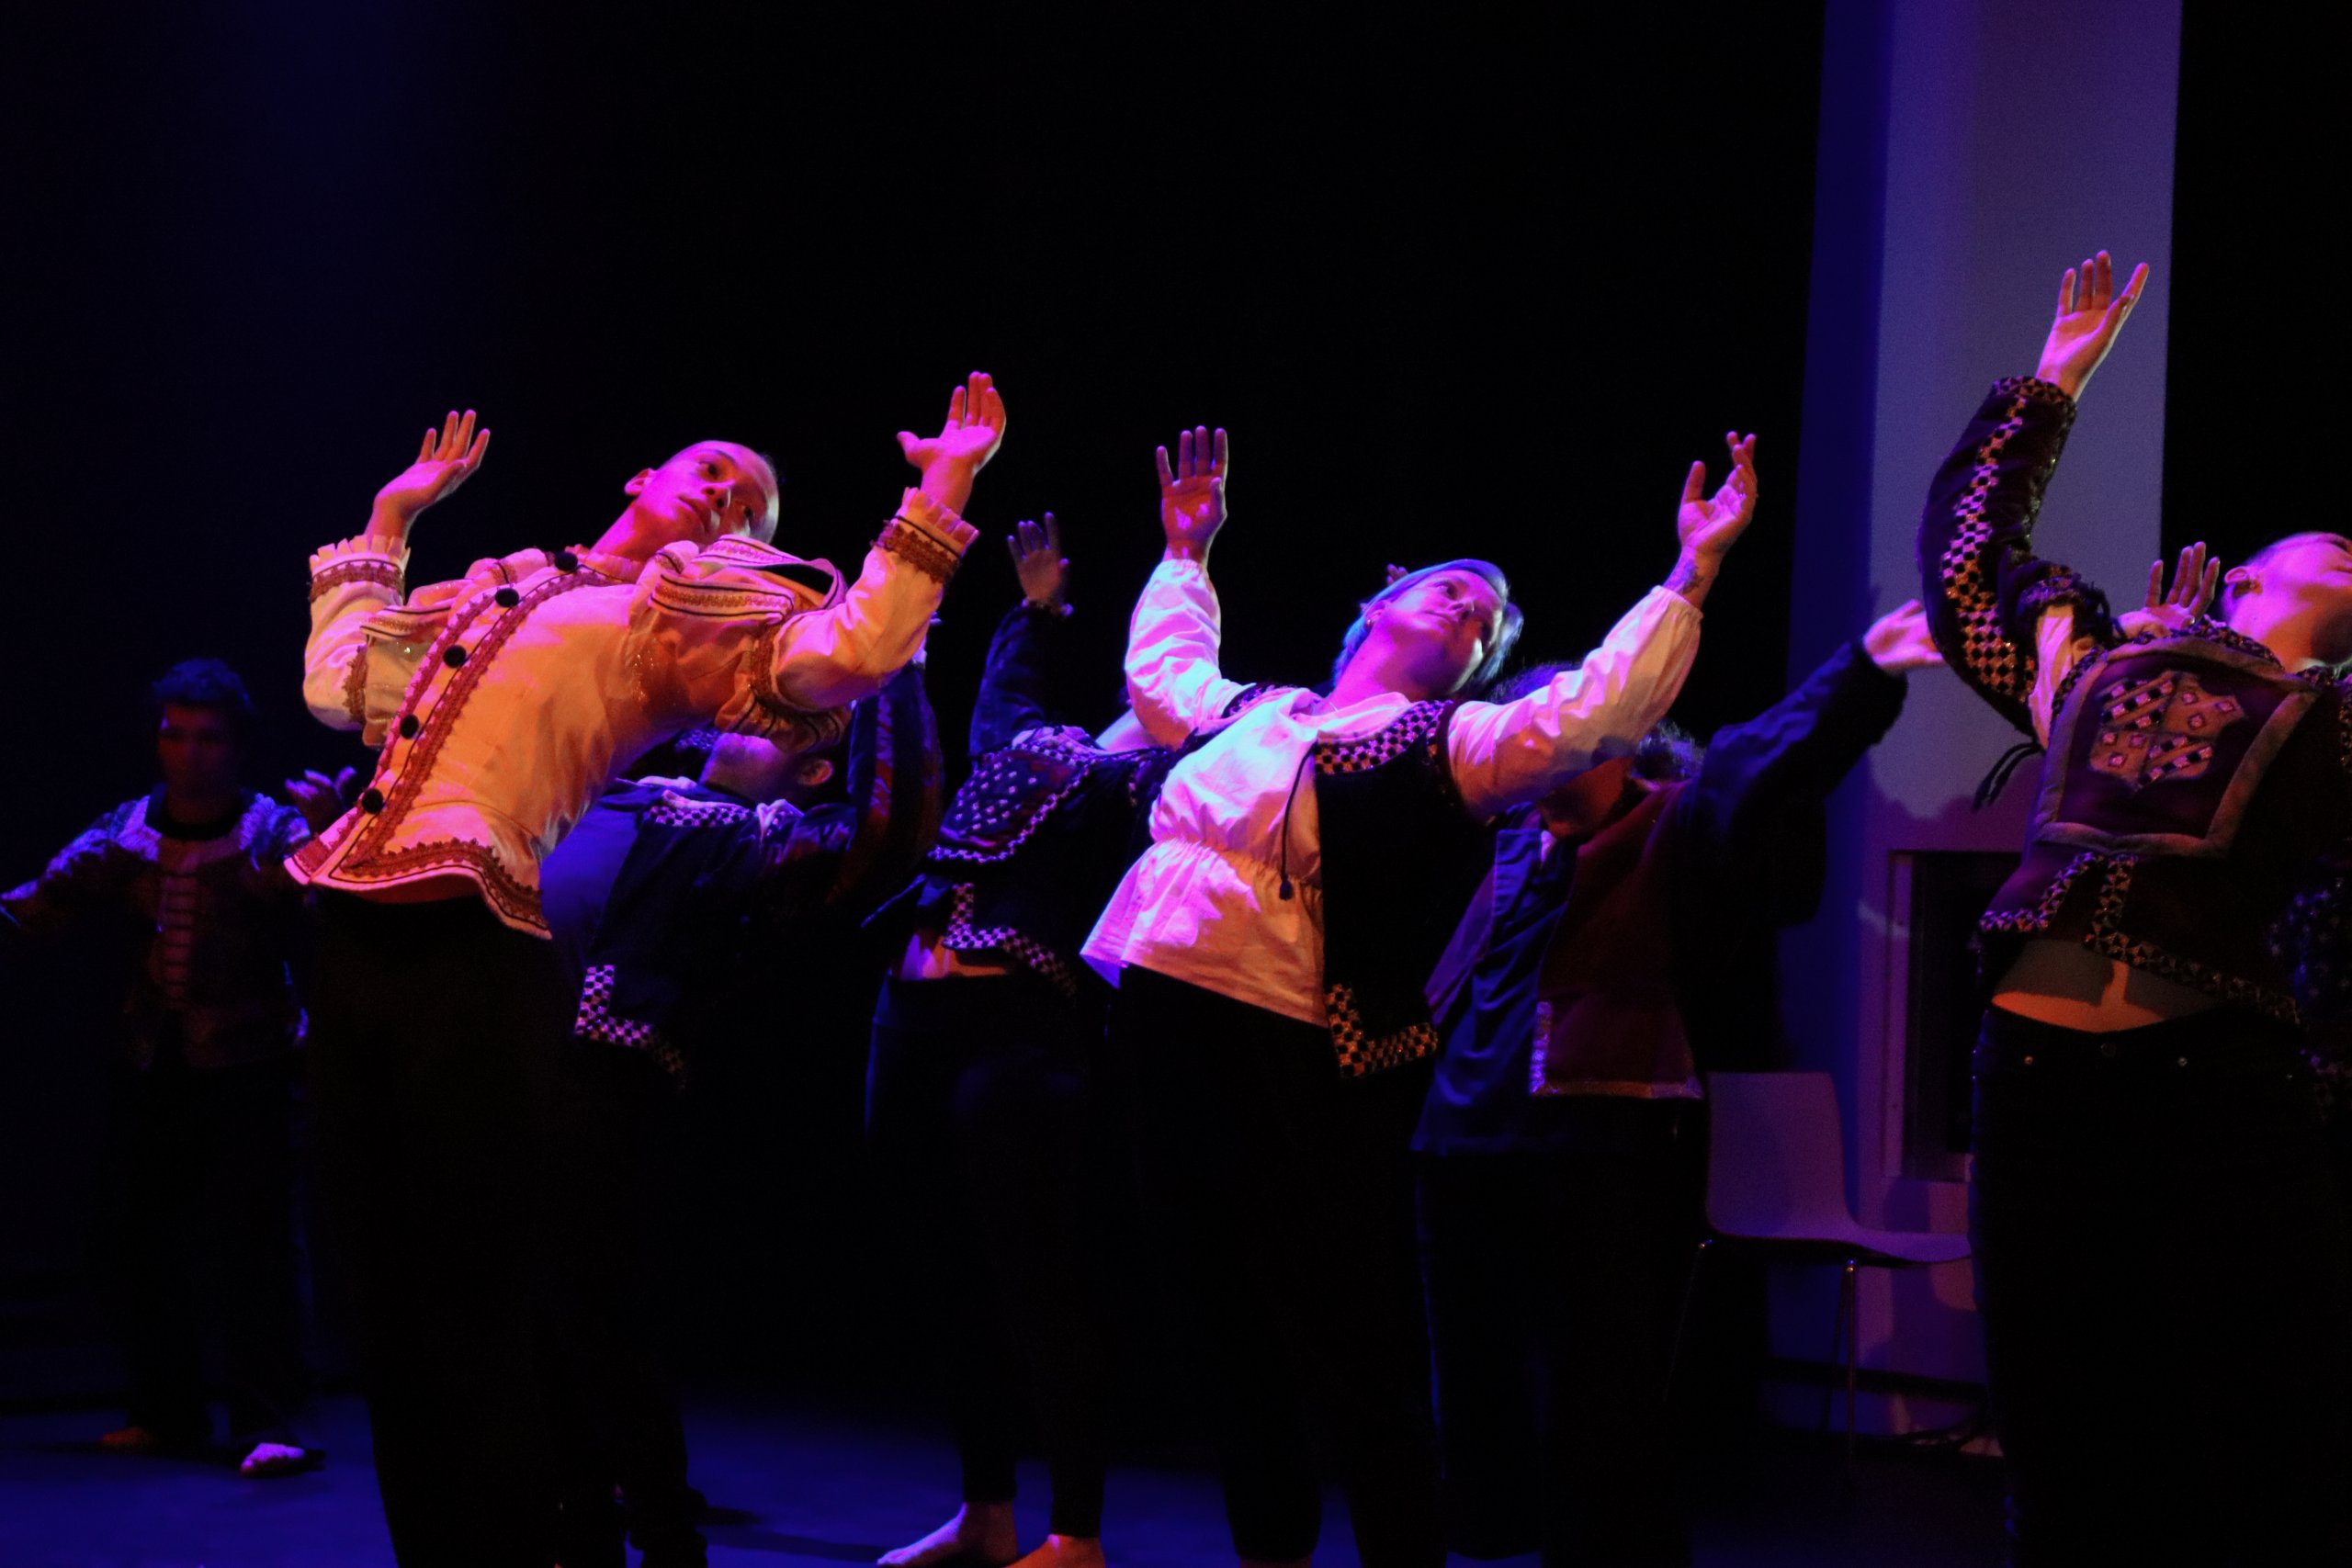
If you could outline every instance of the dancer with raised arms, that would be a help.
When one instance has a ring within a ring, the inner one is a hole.
[[[2349,1562],[2346,1227],[2299,1044],[2290,976],[2263,941],[2307,868],[2352,830],[2352,711],[2331,670],[2352,656],[2352,541],[2333,531],[2289,534],[2224,574],[2220,619],[2181,614],[2135,627],[2111,624],[2104,597],[2075,572],[2034,554],[2033,525],[2086,387],[2117,339],[2147,280],[2143,265],[2118,290],[2106,252],[2066,271],[2036,373],[1997,381],[1932,481],[1917,550],[1930,623],[1949,664],[2005,717],[2044,748],[2022,861],[1980,922],[1990,1002],[1977,1049],[1971,1224],[1995,1421],[2009,1468],[2018,1564]]]
[[[626,480],[627,505],[594,545],[482,560],[459,580],[406,592],[404,573],[413,521],[476,471],[490,442],[469,412],[426,434],[415,463],[379,492],[366,531],[313,555],[305,692],[322,722],[362,731],[382,754],[356,806],[288,863],[319,895],[320,944],[312,1061],[323,1199],[337,1250],[353,1284],[386,1519],[403,1563],[545,1566],[553,1559],[554,1483],[535,1374],[540,1147],[555,1054],[572,1015],[539,905],[538,863],[621,768],[656,743],[700,723],[765,737],[796,750],[841,732],[847,709],[913,657],[973,531],[957,513],[1004,432],[1004,405],[985,375],[956,389],[938,435],[899,439],[921,476],[883,526],[856,580],[772,547],[780,498],[774,466],[741,444],[703,440]]]
[[[1321,1506],[1300,1418],[1316,1407],[1335,1449],[1363,1562],[1435,1566],[1444,1560],[1408,1153],[1438,1043],[1422,987],[1489,858],[1489,821],[1639,740],[1674,700],[1698,645],[1699,606],[1754,507],[1753,438],[1732,440],[1732,475],[1711,498],[1696,464],[1683,491],[1679,563],[1577,668],[1509,705],[1462,700],[1493,680],[1517,637],[1521,617],[1499,567],[1459,559],[1406,573],[1366,603],[1344,638],[1329,693],[1235,682],[1218,667],[1219,610],[1206,559],[1226,515],[1227,438],[1197,428],[1159,456],[1165,557],[1147,584],[1132,621],[1126,671],[1136,716],[1163,745],[1190,744],[1152,810],[1150,847],[1128,872],[1086,944],[1086,957],[1122,984],[1113,1036],[1136,1077],[1147,1199],[1160,1213],[1203,1337],[1229,1525],[1243,1562],[1298,1562],[1315,1547]]]

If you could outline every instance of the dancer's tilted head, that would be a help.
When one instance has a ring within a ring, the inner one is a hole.
[[[1376,660],[1391,685],[1421,700],[1484,687],[1502,667],[1520,635],[1522,613],[1510,598],[1509,581],[1499,568],[1483,560],[1457,559],[1403,574],[1363,604],[1346,635],[1333,671],[1337,679],[1362,657]]]
[[[741,733],[718,734],[699,778],[702,784],[754,803],[782,800],[805,807],[826,796],[837,775],[838,739],[796,750],[764,738]]]
[[[2317,661],[2334,666],[2352,660],[2352,540],[2335,533],[2308,532],[2290,535],[2270,543],[2225,573],[2220,608],[2223,618],[2235,629],[2268,645],[2287,639],[2280,635],[2290,630]]]
[[[729,441],[705,440],[683,448],[657,468],[640,470],[623,486],[632,501],[624,520],[635,539],[656,548],[672,542],[708,543],[730,535],[745,535],[765,543],[773,538],[780,512],[780,481],[771,460],[752,448]]]

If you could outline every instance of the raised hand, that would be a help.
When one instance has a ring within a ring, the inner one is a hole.
[[[1941,656],[1934,644],[1921,602],[1914,598],[1876,620],[1862,636],[1863,649],[1874,664],[1889,674],[1901,674],[1942,663]]]
[[[1678,535],[1681,547],[1680,558],[1666,585],[1694,606],[1703,603],[1724,557],[1751,520],[1758,491],[1754,462],[1756,435],[1725,434],[1733,466],[1723,485],[1710,497],[1706,492],[1706,466],[1696,461],[1688,473],[1678,513]]]
[[[1169,557],[1203,560],[1226,518],[1226,488],[1228,461],[1227,433],[1221,428],[1213,433],[1202,426],[1180,434],[1177,459],[1172,468],[1166,446],[1156,449],[1160,490],[1160,515]]]
[[[492,435],[487,427],[476,433],[476,413],[469,410],[461,414],[451,410],[439,430],[427,428],[415,461],[378,492],[371,515],[370,532],[402,538],[417,515],[454,492],[480,467]]]
[[[2148,631],[2179,632],[2205,613],[2219,587],[2222,567],[2218,558],[2209,558],[2206,544],[2200,542],[2181,550],[2169,590],[2165,583],[2165,564],[2161,557],[2152,563],[2144,606],[2117,616],[2117,630],[2127,638]]]
[[[2145,285],[2149,268],[2145,263],[2137,265],[2120,294],[2114,290],[2110,254],[2103,251],[2062,275],[2056,312],[2036,372],[2039,378],[2058,386],[2071,397],[2077,397],[2109,353]]]
[[[345,812],[357,791],[359,781],[356,770],[346,765],[332,779],[317,770],[306,770],[300,776],[285,781],[283,788],[314,834],[322,832]]]
[[[959,513],[967,501],[973,479],[1000,448],[1008,421],[1003,402],[988,374],[975,371],[953,394],[941,434],[927,439],[903,430],[897,436],[907,460],[922,471],[921,488],[933,500]]]
[[[1006,543],[1025,597],[1032,604],[1059,610],[1065,604],[1069,562],[1062,555],[1055,515],[1046,512],[1041,525],[1027,521],[1017,523],[1015,535],[1006,536]]]
[[[1757,495],[1757,480],[1754,464],[1755,434],[1742,438],[1734,431],[1724,435],[1733,466],[1723,485],[1711,497],[1705,494],[1706,464],[1695,461],[1689,472],[1678,513],[1678,535],[1685,552],[1720,561],[1751,520]]]

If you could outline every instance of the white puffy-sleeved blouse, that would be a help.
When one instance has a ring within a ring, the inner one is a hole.
[[[357,805],[288,863],[298,881],[390,902],[476,893],[506,925],[544,937],[537,866],[617,772],[656,743],[701,723],[803,745],[840,731],[847,705],[874,692],[917,653],[946,583],[975,530],[912,490],[847,586],[836,570],[741,537],[667,547],[644,562],[585,550],[531,551],[476,563],[462,579],[404,593],[405,543],[377,536],[342,540],[313,554],[304,692],[314,716],[381,749],[378,768]]]
[[[1170,772],[1151,815],[1152,844],[1127,873],[1085,944],[1084,956],[1110,980],[1130,964],[1305,1022],[1326,1026],[1318,821],[1309,754],[1318,743],[1361,740],[1393,724],[1412,703],[1392,693],[1336,708],[1304,688],[1261,699]],[[1462,703],[1448,730],[1449,763],[1466,808],[1482,819],[1543,796],[1569,776],[1629,750],[1668,712],[1696,657],[1701,613],[1679,595],[1660,586],[1632,608],[1577,670],[1560,673],[1540,690],[1506,704]],[[1132,618],[1125,672],[1136,716],[1158,742],[1172,745],[1217,722],[1250,690],[1219,671],[1220,612],[1214,588],[1200,562],[1169,558],[1149,578]],[[1285,859],[1294,897],[1280,897]]]

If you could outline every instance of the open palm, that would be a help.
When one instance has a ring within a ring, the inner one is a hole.
[[[925,470],[941,462],[958,464],[968,473],[977,473],[995,454],[1002,441],[1007,421],[1004,404],[989,374],[976,372],[952,394],[948,412],[938,435],[922,438],[909,432],[900,432],[898,438],[908,462]]]
[[[478,468],[487,449],[492,433],[486,428],[476,433],[476,413],[469,410],[461,414],[451,410],[439,430],[426,430],[416,460],[379,491],[375,500],[377,516],[404,528],[419,513],[453,493]]]
[[[1225,521],[1228,456],[1227,433],[1221,428],[1212,433],[1204,426],[1180,434],[1177,457],[1172,466],[1167,447],[1157,448],[1161,522],[1170,550],[1203,556]]]
[[[2058,386],[2071,397],[2077,397],[2109,353],[2145,285],[2149,269],[2144,262],[2137,266],[2120,293],[2114,288],[2111,255],[2103,250],[2062,276],[2056,311],[2037,371],[2039,378]]]
[[[1720,558],[1740,536],[1752,517],[1758,491],[1754,460],[1756,436],[1752,434],[1743,439],[1735,431],[1724,435],[1733,465],[1722,486],[1711,496],[1705,493],[1706,464],[1695,462],[1689,471],[1678,514],[1678,536],[1686,553],[1703,558]]]

